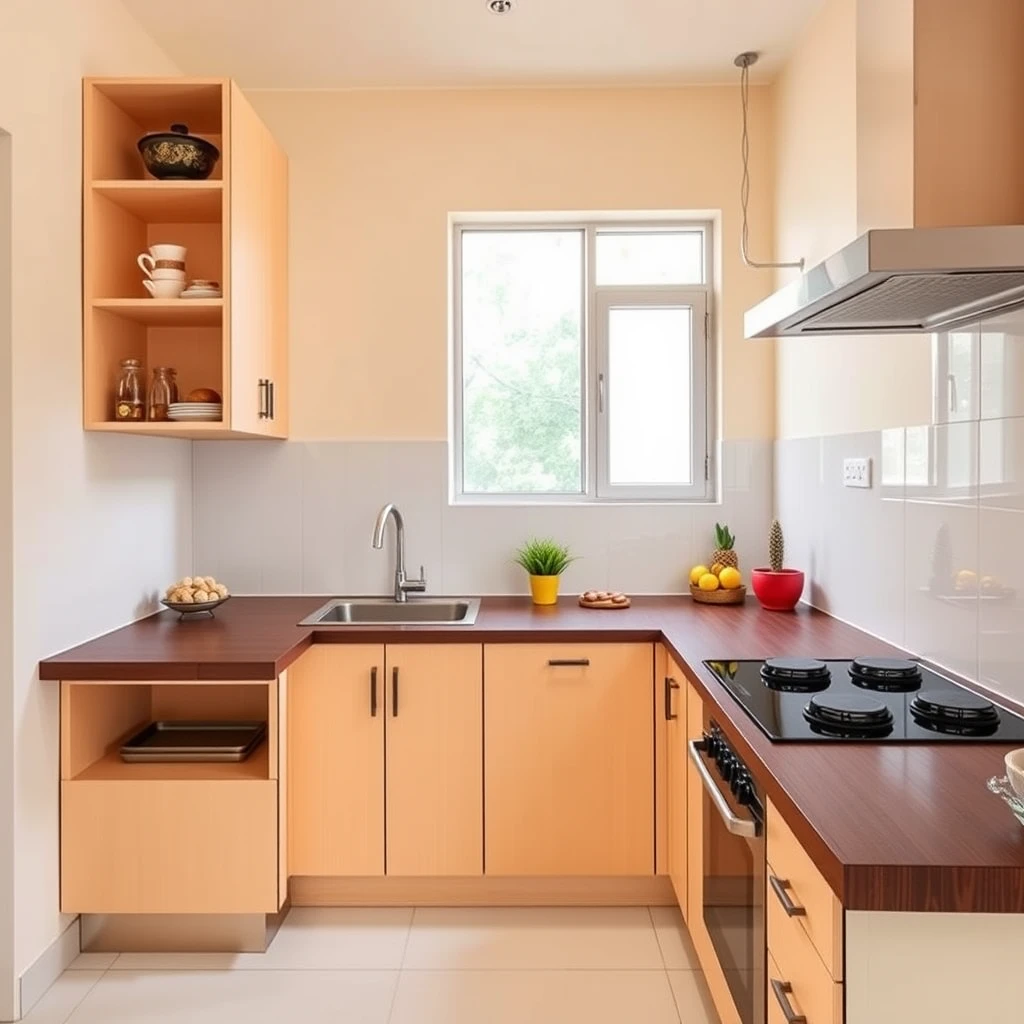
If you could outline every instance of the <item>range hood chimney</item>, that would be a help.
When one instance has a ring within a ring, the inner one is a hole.
[[[918,228],[870,230],[745,313],[744,324],[746,338],[879,333],[931,333],[974,322],[1024,305],[1024,224],[999,226]]]

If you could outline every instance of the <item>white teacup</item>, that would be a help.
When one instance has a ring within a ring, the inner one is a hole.
[[[163,280],[180,281],[184,283],[186,280],[186,275],[184,270],[171,269],[167,268],[157,268],[147,273],[147,277],[155,281]]]
[[[147,252],[140,254],[137,258],[138,265],[149,276],[153,276],[156,270],[169,269],[184,272],[187,249],[183,246],[162,243],[150,246]]]
[[[154,298],[179,298],[184,288],[184,278],[176,280],[152,280],[146,279],[142,282],[144,286]]]

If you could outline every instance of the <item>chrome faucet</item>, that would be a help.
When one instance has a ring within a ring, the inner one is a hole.
[[[372,542],[373,549],[382,549],[385,529],[389,516],[394,518],[396,530],[396,564],[394,584],[394,598],[396,602],[406,602],[408,592],[422,592],[426,590],[426,580],[423,566],[420,567],[420,579],[407,579],[405,571],[405,554],[404,521],[402,515],[394,504],[388,503],[380,510],[375,524]]]

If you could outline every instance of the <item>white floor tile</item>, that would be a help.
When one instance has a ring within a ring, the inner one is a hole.
[[[294,908],[290,912],[267,952],[242,954],[220,953],[122,953],[113,966],[113,970],[372,970],[399,969],[414,912],[408,908]]]
[[[23,1019],[23,1024],[65,1024],[74,1010],[103,976],[103,970],[76,970],[62,975]]]
[[[577,1021],[589,1024],[678,1024],[677,1012],[664,970],[652,971],[439,971],[405,972],[401,975],[390,1024],[523,1024],[564,1024]]]
[[[669,970],[689,970],[700,969],[689,934],[678,907],[661,906],[649,908],[665,966]]]
[[[110,971],[95,985],[68,1020],[68,1024],[270,1024],[297,1022],[308,1024],[386,1024],[394,994],[397,974],[383,971],[355,972],[280,971],[266,972],[146,972]]]
[[[668,976],[675,999],[679,1017],[681,1024],[719,1024],[719,1018],[715,1009],[702,972],[696,971],[675,971],[669,970]]]
[[[110,967],[118,957],[118,953],[98,952],[94,953],[88,952],[83,952],[71,963],[67,969],[72,971],[87,970],[93,970],[104,971]]]
[[[641,908],[422,908],[416,910],[403,965],[404,970],[436,969],[545,970],[579,969],[610,970],[663,968],[663,962],[648,910]]]

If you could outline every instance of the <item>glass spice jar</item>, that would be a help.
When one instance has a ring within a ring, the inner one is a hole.
[[[178,390],[176,380],[176,370],[171,367],[156,367],[153,371],[153,377],[150,385],[148,397],[148,420],[153,421],[169,421],[169,406],[178,401]]]
[[[121,363],[121,373],[117,384],[114,414],[117,421],[143,421],[145,417],[145,404],[144,387],[141,374],[141,362],[137,359],[123,359]]]

